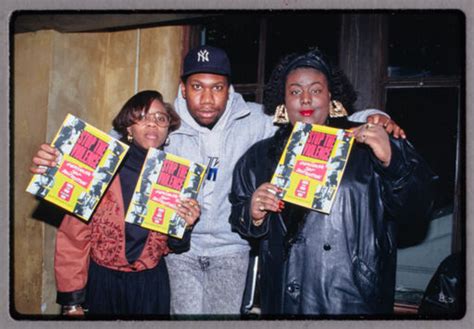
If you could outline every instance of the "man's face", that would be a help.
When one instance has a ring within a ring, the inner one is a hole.
[[[227,76],[208,73],[198,73],[190,75],[187,79],[186,83],[181,85],[182,96],[186,99],[187,107],[191,115],[200,126],[212,127],[217,122],[224,112],[225,110],[229,92],[229,85]]]

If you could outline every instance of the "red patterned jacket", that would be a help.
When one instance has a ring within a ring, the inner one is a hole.
[[[157,232],[150,231],[144,248],[139,258],[132,264],[128,263],[125,253],[125,212],[119,175],[116,175],[106,193],[99,203],[95,212],[89,223],[70,215],[66,215],[58,229],[56,239],[55,262],[54,266],[58,296],[62,293],[72,293],[84,290],[88,277],[88,270],[90,258],[98,264],[104,267],[125,272],[138,271],[154,268],[162,257],[166,255],[170,250],[167,245],[167,236]]]

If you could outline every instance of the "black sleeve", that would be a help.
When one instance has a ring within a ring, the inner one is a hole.
[[[383,197],[384,206],[388,214],[394,219],[398,221],[429,220],[431,217],[438,177],[416,151],[408,141],[399,139],[390,138],[392,153],[391,161],[388,167],[383,167],[381,163],[374,157],[375,169],[380,175],[382,179]]]
[[[266,217],[260,226],[254,226],[250,213],[250,204],[251,198],[257,187],[257,168],[256,163],[257,155],[254,148],[251,148],[238,162],[234,170],[232,186],[231,192],[229,198],[232,205],[232,209],[230,219],[232,229],[240,233],[243,237],[259,238],[267,234],[269,227]],[[259,164],[262,166],[265,164]]]
[[[182,239],[180,239],[173,237],[169,236],[168,239],[168,246],[174,254],[175,253],[182,253],[189,250],[190,249],[190,245],[191,235],[192,230],[188,229],[186,229]]]
[[[56,302],[61,305],[65,306],[76,305],[81,305],[85,302],[86,292],[86,288],[83,288],[78,290],[70,292],[62,292],[58,291],[57,294]]]

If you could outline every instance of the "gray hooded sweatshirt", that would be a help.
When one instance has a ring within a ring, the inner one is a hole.
[[[238,159],[255,143],[274,134],[277,127],[272,124],[272,117],[265,115],[260,104],[245,102],[242,96],[234,91],[231,85],[225,111],[212,129],[200,126],[192,117],[187,109],[186,102],[180,91],[174,105],[182,121],[180,128],[170,134],[170,142],[165,151],[209,166],[209,170],[198,197],[198,201],[201,207],[201,215],[193,229],[189,254],[193,256],[219,256],[248,251],[250,249],[248,243],[235,232],[232,232],[229,220],[231,205],[228,198],[231,188],[233,170]]]

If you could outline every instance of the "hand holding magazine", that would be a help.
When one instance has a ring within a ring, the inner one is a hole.
[[[150,148],[146,158],[126,216],[126,222],[139,225],[145,228],[167,234],[174,237],[182,238],[186,226],[186,222],[176,211],[177,204],[180,198],[196,199],[206,171],[206,166],[185,159],[162,151],[154,148]]]
[[[72,213],[78,217],[88,221],[129,148],[128,146],[75,116],[68,114],[52,142],[51,146],[57,149],[60,153],[58,164],[54,167],[48,167],[45,173],[33,175],[26,191],[46,200]]]
[[[277,196],[285,201],[325,213],[329,213],[342,177],[352,146],[354,139],[347,130],[318,125],[296,122],[296,123],[270,183],[280,187],[283,191]]]

